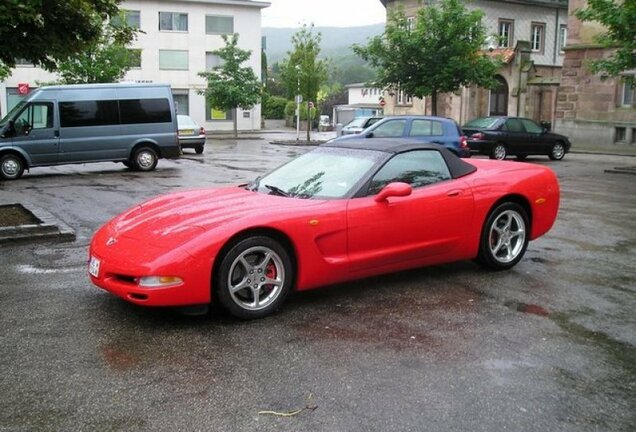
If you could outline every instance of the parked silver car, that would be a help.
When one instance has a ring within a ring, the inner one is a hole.
[[[193,148],[197,154],[203,153],[206,139],[206,132],[204,128],[200,126],[190,117],[186,115],[177,115],[178,131],[178,140],[181,148]]]
[[[381,117],[358,117],[353,120],[343,127],[342,131],[342,135],[346,135],[357,134],[361,132],[365,129],[369,127],[377,122],[383,118]]]

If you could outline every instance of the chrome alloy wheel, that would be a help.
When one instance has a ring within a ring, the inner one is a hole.
[[[496,145],[493,151],[493,153],[494,159],[501,160],[505,159],[506,155],[506,150],[504,146],[505,145],[499,144],[497,145]]]
[[[551,153],[552,159],[556,160],[560,160],[564,157],[565,153],[565,149],[563,145],[560,143],[555,143],[552,149]]]
[[[232,262],[229,273],[227,283],[232,300],[240,307],[246,310],[255,311],[263,309],[274,303],[280,294],[285,281],[285,269],[282,260],[278,254],[270,248],[262,246],[256,246],[248,249],[243,252]]]
[[[137,159],[136,160],[138,165],[142,170],[146,170],[150,168],[151,168],[154,163],[154,156],[150,151],[146,150],[147,151],[142,151],[137,155]]]
[[[7,158],[3,160],[0,170],[1,169],[3,175],[8,178],[12,178],[17,175],[20,169],[20,164],[16,159],[12,158]]]
[[[516,259],[523,250],[525,242],[526,232],[525,224],[524,220],[520,214],[513,210],[507,210],[498,215],[491,227],[488,238],[488,243],[492,256],[501,263],[509,263]]]

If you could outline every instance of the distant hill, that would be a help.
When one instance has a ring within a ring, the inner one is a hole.
[[[340,28],[342,27],[315,27],[313,31],[320,32],[322,36],[321,51],[321,57],[325,57],[336,58],[351,55],[353,52],[350,47],[354,44],[361,44],[366,43],[369,38],[381,34],[384,30],[384,24],[376,24],[367,26]],[[297,28],[270,28],[264,27],[263,34],[267,39],[267,55],[269,64],[272,64],[283,59],[292,48],[291,39],[293,34],[300,30]]]

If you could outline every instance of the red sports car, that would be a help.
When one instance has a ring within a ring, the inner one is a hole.
[[[117,216],[98,230],[90,245],[89,273],[94,284],[134,304],[150,306],[206,306],[216,300],[237,318],[249,319],[263,317],[278,309],[292,290],[306,290],[339,282],[428,265],[475,258],[481,265],[495,270],[512,268],[524,255],[529,241],[546,233],[554,223],[559,207],[559,186],[554,172],[543,166],[513,162],[460,159],[438,145],[379,139],[328,144],[310,151],[249,184],[226,188],[182,191],[154,198]]]

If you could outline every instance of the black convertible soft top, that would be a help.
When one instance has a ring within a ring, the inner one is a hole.
[[[452,178],[456,179],[475,172],[477,168],[461,159],[443,146],[436,144],[419,142],[406,138],[362,138],[343,141],[337,141],[325,143],[320,147],[326,147],[367,150],[378,151],[393,154],[403,153],[415,150],[434,150],[439,151],[446,162]]]

